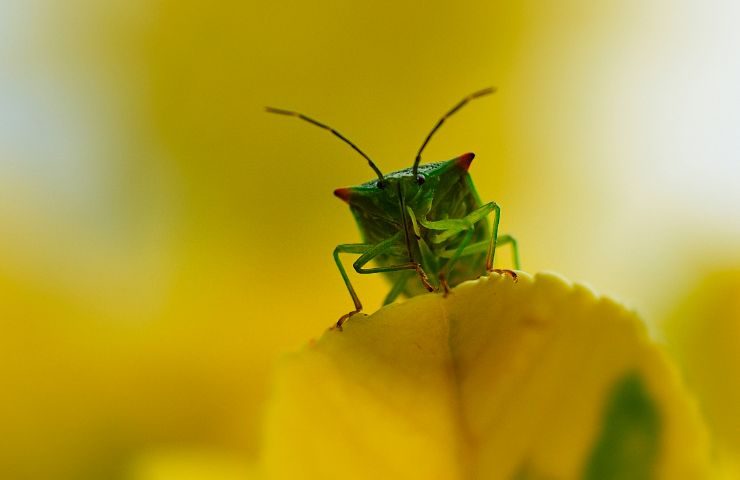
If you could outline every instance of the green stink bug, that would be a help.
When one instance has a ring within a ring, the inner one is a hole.
[[[517,241],[509,235],[498,235],[501,208],[494,202],[482,204],[468,171],[475,154],[468,153],[448,161],[420,165],[422,153],[433,135],[447,119],[471,100],[495,92],[495,88],[486,88],[464,98],[442,117],[427,136],[419,149],[412,167],[384,175],[371,159],[351,141],[329,126],[296,112],[268,107],[267,112],[297,117],[331,132],[363,156],[379,178],[357,186],[337,189],[333,194],[348,203],[363,238],[363,243],[341,244],[335,248],[333,257],[356,308],[341,317],[336,325],[339,330],[348,318],[362,310],[362,305],[339,258],[340,253],[361,255],[352,265],[358,274],[384,273],[393,284],[384,301],[384,305],[392,302],[402,294],[410,297],[428,291],[442,291],[447,295],[450,287],[493,271],[508,273],[516,279],[516,274],[508,270],[494,270],[493,265],[496,246],[511,244],[515,270],[520,268]],[[365,268],[370,261],[376,261],[377,267]],[[490,228],[486,217],[493,213],[493,219]]]

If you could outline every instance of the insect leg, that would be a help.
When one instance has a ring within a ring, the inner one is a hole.
[[[429,221],[431,220],[419,219],[419,223],[424,227],[431,230],[440,230],[441,232],[433,237],[432,242],[437,244],[442,243],[461,232],[468,230],[474,227],[476,223],[482,220],[492,211],[497,211],[499,207],[495,202],[491,202],[480,207],[461,218]],[[498,226],[497,219],[494,226]]]
[[[449,286],[446,279],[448,272],[451,271],[458,259],[459,259],[465,248],[470,242],[474,233],[474,229],[472,228],[466,231],[465,235],[451,257],[439,273],[440,284],[444,290],[445,297],[449,292]]]
[[[439,275],[446,294],[449,290],[445,279],[448,272],[451,271],[457,261],[466,249],[470,242],[474,233],[474,229],[476,224],[484,219],[490,212],[495,212],[494,226],[492,242],[496,241],[495,238],[497,234],[499,207],[495,202],[491,202],[480,207],[461,218],[455,219],[448,219],[436,221],[423,221],[422,225],[428,228],[436,230],[444,230],[433,238],[433,242],[437,243],[441,243],[464,231],[465,235],[460,242],[456,249],[452,251],[451,255],[446,257],[450,259],[443,268]],[[489,247],[489,255],[493,255],[492,254]],[[495,250],[495,242],[493,249]]]
[[[363,267],[377,256],[388,252],[398,245],[401,237],[401,231],[391,237],[375,245],[354,262],[353,266],[357,273],[364,274],[390,272],[402,270],[415,270],[419,276],[426,289],[431,292],[435,289],[429,282],[428,277],[419,263],[412,261],[400,264],[368,268]]]
[[[415,262],[410,262],[394,265],[369,268],[364,268],[361,266],[367,263],[373,258],[362,259],[369,254],[365,254],[353,264],[356,271],[361,274],[392,272],[402,270],[415,270],[419,276],[426,289],[431,292],[434,288],[429,281],[428,277],[419,263]]]
[[[515,238],[509,235],[500,235],[497,240],[497,246],[502,246],[508,244],[512,244],[512,257],[514,269],[520,269],[520,265],[518,249],[518,244]],[[487,251],[489,244],[489,239],[471,244],[464,248],[464,249],[460,255],[461,257],[483,253]],[[440,257],[445,258],[452,258],[455,254],[456,250],[445,250],[439,254]]]
[[[352,311],[342,316],[337,323],[337,327],[341,330],[341,324],[354,314],[359,313],[362,309],[362,305],[359,299],[339,258],[339,253],[345,253],[364,254],[374,246],[370,244],[341,244],[336,247],[333,253],[334,260],[339,270],[343,280],[354,302],[355,310]]]
[[[511,244],[512,255],[513,265],[515,270],[520,270],[520,261],[518,243],[516,239],[510,235],[503,235],[498,238],[497,243],[500,246],[508,244]]]
[[[486,271],[489,272],[493,270],[493,265],[498,235],[498,230],[500,219],[500,207],[494,202],[490,202],[489,205],[493,204],[493,209],[494,217],[492,223],[492,232],[488,250],[486,258]]]
[[[486,258],[486,271],[489,272],[494,271],[493,266],[496,248],[498,241],[498,230],[501,216],[500,207],[494,202],[489,202],[468,215],[468,217],[472,216],[486,209],[494,215],[492,222],[492,232],[488,247]],[[512,276],[516,278],[515,274],[511,272]]]
[[[368,263],[376,257],[392,250],[398,243],[400,239],[401,232],[375,245],[365,244],[350,244],[340,245],[335,248],[334,255],[335,261],[338,267],[352,298],[356,309],[342,316],[337,323],[337,328],[341,330],[341,326],[348,318],[362,310],[362,306],[338,257],[338,253],[359,253],[362,255],[353,263],[353,267],[357,273],[365,274],[398,271],[401,270],[415,270],[420,276],[425,286],[429,291],[433,290],[424,271],[418,263],[412,262],[396,265],[367,268],[362,268]]]
[[[513,257],[514,268],[519,269],[520,265],[517,241],[511,235],[504,235],[498,238],[498,230],[500,219],[500,207],[494,202],[489,202],[464,217],[460,219],[450,219],[438,221],[421,221],[422,225],[429,229],[446,230],[435,237],[435,242],[440,243],[450,238],[461,231],[467,226],[471,228],[476,223],[481,220],[489,213],[493,213],[491,238],[487,241],[465,246],[454,251],[445,251],[440,256],[451,259],[448,265],[461,256],[487,251],[486,262],[486,271],[493,271],[493,262],[497,245],[511,244]]]

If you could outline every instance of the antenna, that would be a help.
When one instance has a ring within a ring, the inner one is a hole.
[[[384,177],[382,173],[371,159],[358,147],[352,142],[337,131],[329,126],[297,112],[269,107],[265,107],[267,112],[277,114],[297,117],[310,123],[318,127],[328,130],[343,141],[352,147],[356,151],[366,159],[370,167],[372,168],[379,178],[381,184],[384,183]]]
[[[441,127],[445,120],[454,114],[470,101],[480,97],[497,92],[495,87],[489,87],[471,94],[464,98],[440,119],[427,136],[417,153],[413,167],[413,176],[417,177],[418,173],[418,169],[421,159],[421,154],[435,132]]]

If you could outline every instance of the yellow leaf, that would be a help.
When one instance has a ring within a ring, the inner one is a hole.
[[[518,283],[497,275],[458,286],[450,296],[425,295],[385,308],[368,317],[354,316],[342,332],[328,331],[319,341],[284,359],[276,371],[273,397],[267,414],[262,464],[266,478],[367,479],[548,478],[704,478],[707,465],[707,439],[703,424],[666,357],[648,339],[637,316],[610,300],[598,297],[582,286],[571,286],[555,275],[520,275]]]

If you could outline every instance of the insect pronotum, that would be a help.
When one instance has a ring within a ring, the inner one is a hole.
[[[360,255],[352,265],[358,274],[383,273],[391,282],[392,286],[383,303],[388,305],[402,294],[410,297],[428,291],[443,291],[446,296],[452,286],[490,272],[506,273],[517,279],[514,271],[493,269],[496,246],[511,244],[514,269],[520,269],[517,241],[510,235],[498,235],[501,208],[494,202],[482,204],[468,171],[475,154],[471,152],[444,162],[421,164],[422,153],[432,137],[447,119],[472,100],[495,92],[495,88],[487,88],[468,95],[438,120],[419,148],[412,167],[384,175],[368,155],[338,131],[301,113],[268,107],[267,112],[297,117],[332,133],[364,157],[378,178],[357,186],[335,189],[334,194],[348,204],[363,238],[363,243],[339,244],[333,252],[334,259],[354,304],[354,309],[340,318],[335,325],[340,329],[347,319],[362,310],[362,305],[339,258],[339,254]],[[490,214],[493,218],[490,227],[487,218]],[[366,267],[373,260],[377,266]]]

